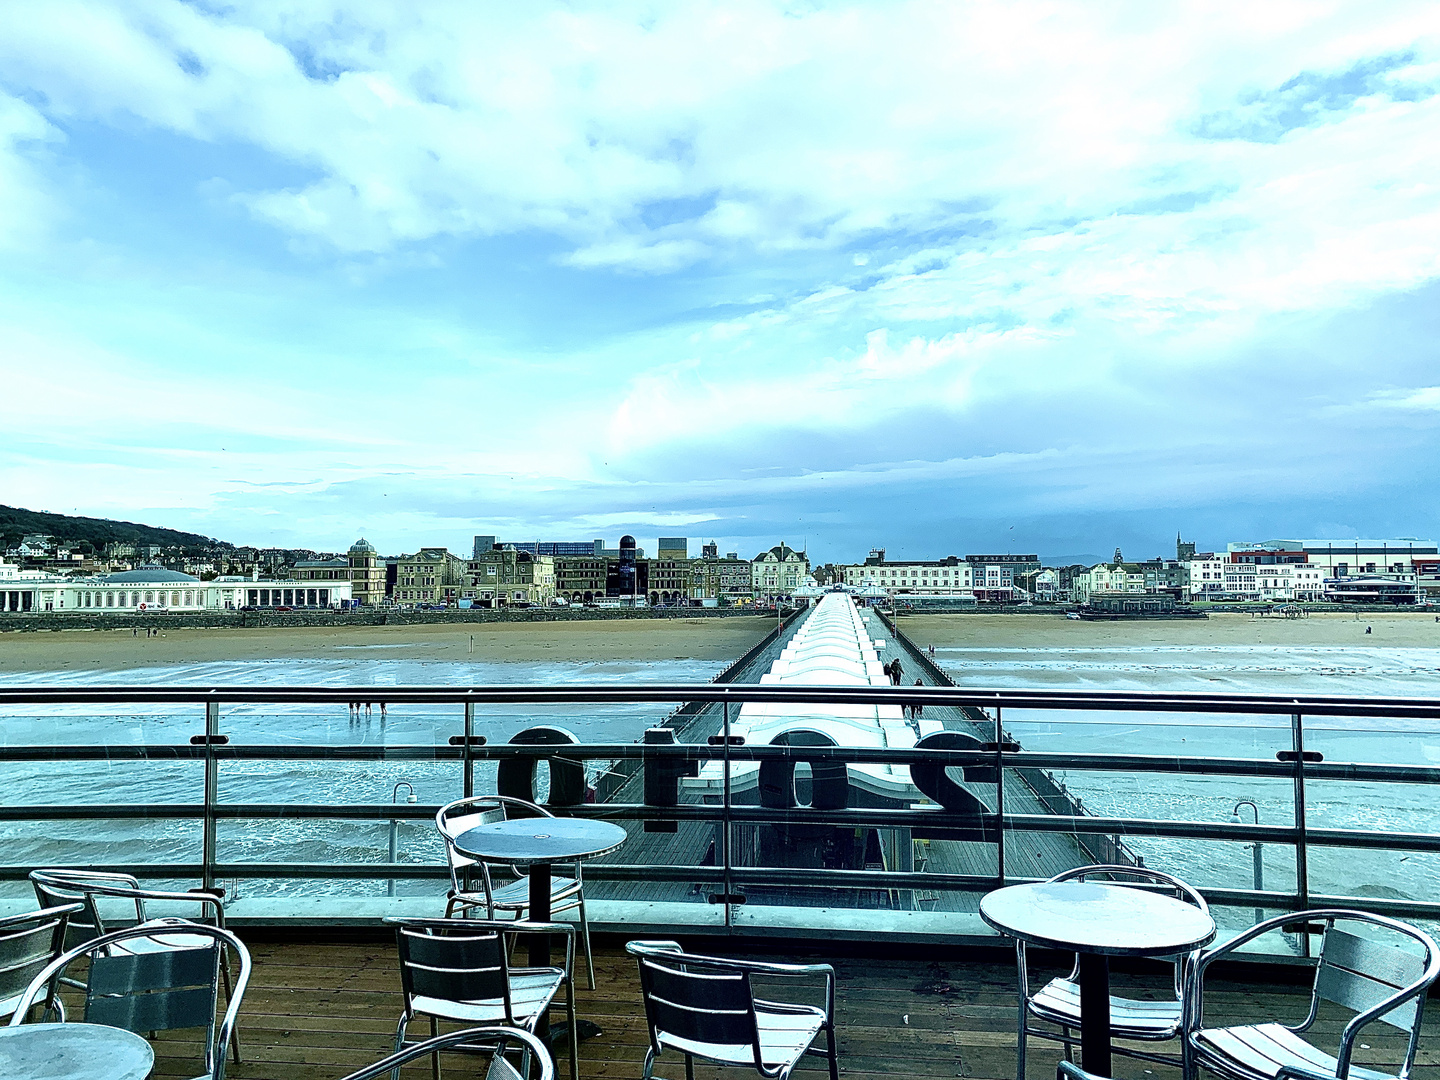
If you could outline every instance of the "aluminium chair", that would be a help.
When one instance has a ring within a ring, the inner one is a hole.
[[[674,941],[631,941],[626,950],[637,958],[650,1041],[643,1072],[644,1080],[651,1080],[657,1058],[668,1048],[685,1056],[687,1078],[694,1078],[694,1060],[747,1068],[770,1080],[786,1080],[806,1053],[827,1057],[831,1080],[839,1080],[834,1021],[835,976],[830,964],[798,965],[722,959],[684,953]],[[765,1000],[753,995],[752,975],[768,979],[822,979],[824,1007]],[[816,1049],[813,1044],[823,1031],[828,1049]]]
[[[407,1026],[421,1016],[429,1019],[433,1037],[440,1021],[470,1025],[504,1025],[534,1034],[541,1020],[546,1017],[562,987],[565,992],[565,1014],[569,1025],[571,1080],[578,1080],[578,1050],[576,1045],[573,970],[576,927],[570,924],[448,918],[430,919],[392,917],[385,920],[396,926],[404,1006],[396,1028],[395,1052],[405,1050]],[[540,934],[562,934],[566,942],[563,967],[512,967],[509,962],[510,945],[520,936]],[[439,1079],[439,1053],[432,1055],[434,1076]]]
[[[1069,975],[1055,978],[1034,993],[1030,992],[1025,941],[1016,939],[1019,1000],[1017,1051],[1017,1079],[1025,1080],[1028,1037],[1063,1043],[1066,1060],[1073,1060],[1073,1045],[1078,1039],[1081,1020],[1078,954]],[[1182,1029],[1182,1004],[1188,968],[1197,954],[1191,953],[1174,958],[1174,998],[1156,1001],[1111,996],[1111,1034],[1113,1039],[1152,1043],[1178,1039]],[[1068,870],[1048,879],[1052,882],[1077,881],[1104,877],[1109,883],[1137,887],[1158,887],[1208,913],[1207,903],[1195,888],[1171,875],[1141,867],[1118,865],[1092,865]],[[1112,1052],[1169,1065],[1181,1066],[1184,1054],[1167,1055],[1114,1044]],[[1060,1027],[1058,1031],[1036,1025],[1039,1020]]]
[[[1204,951],[1193,966],[1191,989],[1186,998],[1185,1047],[1187,1080],[1194,1080],[1201,1067],[1233,1080],[1406,1080],[1415,1060],[1426,992],[1440,974],[1440,953],[1429,934],[1392,918],[1355,910],[1319,909],[1281,915],[1260,923],[1220,946]],[[1318,924],[1323,935],[1306,1017],[1295,1025],[1264,1021],[1216,1029],[1204,1026],[1204,975],[1211,964],[1264,934],[1297,923],[1305,933]],[[1398,1072],[1391,1073],[1354,1065],[1353,1056],[1361,1032],[1378,1020],[1407,1034],[1406,1046]],[[1334,1056],[1301,1036],[1314,1028],[1324,1001],[1351,1013],[1341,1032]]]
[[[69,918],[83,911],[83,905],[76,903],[0,918],[0,1020],[10,1016],[35,975],[64,952],[65,933]],[[43,1004],[64,1022],[64,1009],[52,986]]]
[[[504,912],[520,920],[529,912],[528,867],[507,866],[509,880],[496,884],[488,864],[465,855],[455,848],[454,839],[474,826],[520,817],[554,817],[547,809],[533,802],[500,795],[482,795],[456,800],[440,808],[436,816],[436,825],[444,841],[452,885],[447,895],[446,917],[483,907],[486,919],[497,919]],[[586,959],[589,990],[596,988],[588,920],[585,903],[581,862],[559,864],[567,868],[567,873],[551,873],[551,915],[577,908],[583,951]]]
[[[494,1045],[494,1055],[483,1080],[526,1080],[526,1073],[513,1067],[504,1057],[506,1044],[513,1041],[519,1044],[524,1054],[538,1061],[538,1080],[554,1080],[554,1066],[549,1051],[537,1037],[528,1032],[513,1028],[491,1026],[468,1028],[438,1036],[412,1045],[348,1075],[341,1080],[374,1080],[387,1074],[391,1074],[410,1061],[448,1049],[486,1045]]]
[[[138,879],[131,874],[103,871],[48,868],[34,870],[28,875],[41,907],[73,902],[81,903],[84,910],[69,919],[65,946],[70,949],[104,935],[117,928],[102,915],[102,901],[109,900],[126,909],[119,921],[128,926],[189,926],[197,920],[172,917],[151,918],[146,908],[146,902],[191,905],[198,907],[199,922],[226,929],[223,901],[218,895],[202,891],[178,892],[140,888]],[[110,947],[112,951],[134,953],[209,946],[209,940],[182,931],[121,941]],[[222,950],[221,980],[227,996],[232,992],[232,975],[228,953]],[[238,1030],[229,1044],[236,1064],[242,1062]],[[62,982],[77,987],[81,984],[67,977]]]
[[[203,1053],[205,1071],[198,1080],[224,1080],[228,1047],[251,971],[251,957],[242,942],[228,931],[201,924],[186,924],[185,935],[206,941],[204,945],[181,948],[134,948],[143,939],[157,940],[172,935],[171,923],[136,926],[101,935],[63,953],[40,971],[20,997],[10,1024],[19,1025],[40,997],[53,998],[54,985],[71,964],[83,958],[89,962],[85,977],[83,1022],[107,1025],[144,1035],[155,1031],[202,1028],[206,1031]],[[222,956],[232,949],[238,959],[238,973],[218,1028],[215,1020],[219,1009]]]

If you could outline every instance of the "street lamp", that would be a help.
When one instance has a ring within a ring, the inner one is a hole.
[[[1251,845],[1253,865],[1253,888],[1257,893],[1263,891],[1263,873],[1262,844],[1257,840]],[[1232,810],[1231,822],[1238,824],[1242,823],[1239,811],[1242,806],[1249,806],[1252,810],[1254,817],[1254,823],[1258,826],[1259,822],[1258,807],[1255,802],[1247,799],[1238,801]],[[1256,924],[1263,921],[1264,915],[1263,909],[1257,907],[1254,912]]]

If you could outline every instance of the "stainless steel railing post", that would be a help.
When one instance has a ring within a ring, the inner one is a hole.
[[[1297,833],[1296,842],[1296,893],[1301,911],[1309,908],[1308,870],[1308,839],[1306,817],[1306,796],[1304,770],[1305,753],[1303,719],[1301,711],[1291,713],[1292,740],[1294,755],[1294,816]],[[1309,933],[1301,932],[1302,955],[1308,957],[1310,953]]]
[[[462,757],[463,783],[462,781],[463,798],[471,798],[474,794],[474,760],[472,741],[474,734],[475,704],[471,699],[464,702],[464,739]]]
[[[1001,707],[997,705],[995,709],[995,722],[996,764],[997,771],[996,784],[996,809],[998,826],[997,835],[997,874],[999,885],[1003,887],[1006,881],[1005,803],[1004,788],[1004,733]]]
[[[722,702],[723,710],[723,782],[721,839],[724,880],[723,891],[725,896],[724,911],[725,925],[728,930],[733,924],[731,901],[733,895],[732,880],[731,819],[732,804],[730,747],[731,729],[729,700]]]
[[[218,764],[215,754],[216,740],[219,734],[220,703],[214,700],[205,702],[205,739],[201,877],[203,889],[210,890],[214,888],[215,878],[217,829],[216,806],[218,799]]]

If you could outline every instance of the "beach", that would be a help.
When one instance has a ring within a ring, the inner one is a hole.
[[[101,670],[116,671],[170,665],[208,664],[228,661],[305,660],[481,662],[698,661],[713,663],[717,671],[752,647],[775,627],[773,617],[736,616],[724,618],[685,618],[369,626],[163,629],[158,636],[133,635],[130,629],[13,633],[0,635],[0,673]]]
[[[1052,614],[954,614],[903,616],[897,622],[900,631],[921,647],[1021,647],[1086,650],[1101,647],[1193,646],[1202,648],[1259,646],[1284,647],[1366,646],[1376,648],[1440,648],[1440,625],[1433,610],[1408,612],[1317,613],[1301,619],[1256,618],[1247,613],[1216,613],[1205,619],[1090,621],[1071,620]]]

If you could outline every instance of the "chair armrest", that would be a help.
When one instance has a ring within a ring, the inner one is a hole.
[[[1103,1080],[1094,1074],[1089,1073],[1073,1062],[1062,1060],[1058,1063],[1056,1080]]]
[[[1336,1076],[1324,1070],[1311,1069],[1303,1066],[1291,1064],[1282,1066],[1277,1075],[1276,1080],[1336,1080]]]
[[[535,1036],[526,1030],[510,1027],[476,1027],[448,1033],[413,1045],[347,1075],[343,1080],[372,1080],[384,1076],[405,1063],[449,1047],[494,1039],[502,1044],[506,1040],[512,1040],[523,1044],[530,1053],[534,1054],[540,1065],[540,1080],[552,1080],[554,1073],[553,1061],[547,1047]]]

